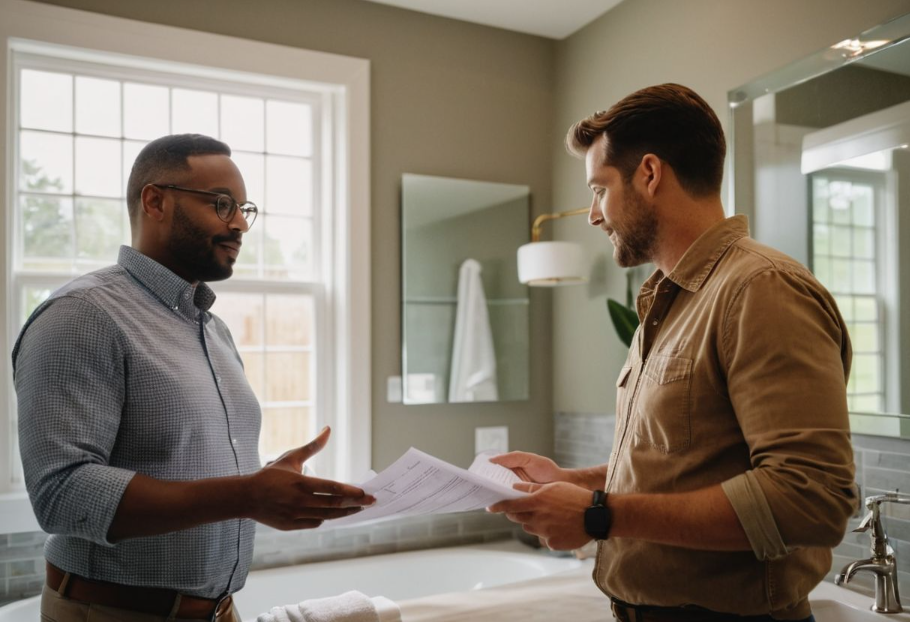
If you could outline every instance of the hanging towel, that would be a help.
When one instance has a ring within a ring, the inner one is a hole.
[[[257,622],[401,622],[400,610],[396,603],[384,597],[379,596],[371,598],[358,591],[350,591],[338,596],[304,601],[296,605],[292,605],[273,607],[269,612],[258,615]]]
[[[473,259],[467,259],[460,266],[456,317],[449,388],[449,402],[497,401],[498,395],[495,352],[486,299],[483,288],[480,263]]]

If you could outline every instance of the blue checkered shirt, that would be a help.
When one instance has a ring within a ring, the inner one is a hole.
[[[209,311],[216,296],[203,282],[194,287],[158,263],[127,246],[120,248],[118,264],[77,278],[53,294],[28,319],[13,350],[14,377],[18,401],[19,437],[26,484],[38,522],[50,535],[45,546],[46,559],[59,568],[87,578],[124,584],[173,589],[189,595],[212,598],[239,590],[244,585],[252,557],[255,523],[249,519],[229,520],[157,536],[128,539],[112,545],[106,536],[122,496],[135,472],[161,480],[189,480],[247,474],[259,469],[258,441],[261,419],[260,407],[244,375],[242,364],[225,323]]]

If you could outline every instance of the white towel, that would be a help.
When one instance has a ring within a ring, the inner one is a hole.
[[[370,598],[358,591],[350,591],[338,596],[326,598],[307,600],[295,605],[273,607],[269,612],[258,615],[257,622],[401,622],[400,608],[394,602],[381,596]]]
[[[468,259],[462,263],[459,274],[457,308],[449,388],[449,402],[497,401],[498,395],[495,352],[486,299],[481,278],[481,265],[476,260]]]

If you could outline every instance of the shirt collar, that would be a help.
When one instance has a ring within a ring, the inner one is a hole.
[[[743,215],[737,215],[726,219],[714,225],[702,234],[687,250],[667,278],[688,291],[695,292],[699,290],[716,264],[730,246],[740,239],[748,236],[748,218]]]
[[[193,320],[199,312],[207,312],[217,298],[211,288],[201,281],[195,286],[186,281],[162,265],[133,248],[125,245],[119,248],[118,264],[137,280],[170,309]]]

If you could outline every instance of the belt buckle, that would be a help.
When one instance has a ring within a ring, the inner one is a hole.
[[[222,606],[227,602],[231,600],[231,594],[225,593],[218,598],[211,615],[208,620],[208,622],[214,622],[220,613],[224,613],[221,610]]]

